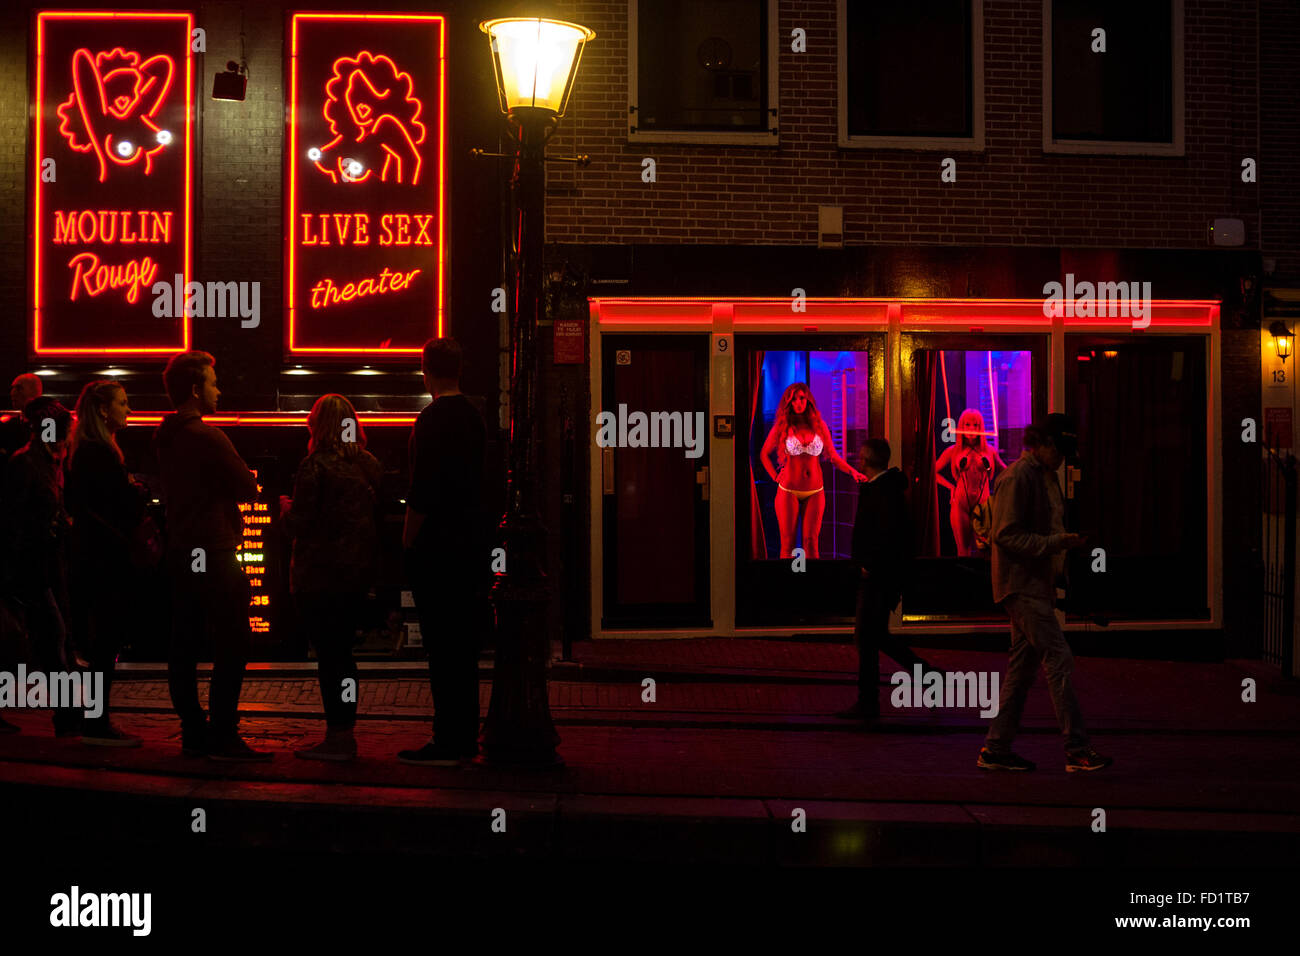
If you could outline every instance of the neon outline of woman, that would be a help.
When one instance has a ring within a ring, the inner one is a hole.
[[[957,441],[946,448],[935,463],[936,482],[951,490],[950,521],[959,556],[972,556],[978,553],[972,522],[972,512],[976,505],[987,502],[993,477],[997,469],[1005,470],[1007,466],[994,447],[987,443],[983,416],[978,410],[967,408],[960,414],[956,429]],[[946,480],[940,472],[947,466],[954,481]]]
[[[792,558],[801,503],[805,505],[802,529],[802,547],[807,558],[819,559],[818,543],[825,506],[824,484],[820,458],[824,452],[834,467],[863,483],[868,478],[850,465],[835,450],[832,437],[818,410],[808,384],[796,381],[785,390],[778,404],[776,419],[760,453],[761,464],[778,486],[775,505],[780,533],[780,558]],[[773,467],[771,455],[775,450],[781,467],[780,473]]]

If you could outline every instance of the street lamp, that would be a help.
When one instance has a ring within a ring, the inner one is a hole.
[[[546,536],[536,500],[536,432],[537,326],[541,310],[544,236],[544,149],[567,105],[583,47],[596,34],[577,24],[544,18],[502,18],[480,22],[480,29],[489,36],[500,108],[508,120],[515,149],[512,183],[515,211],[514,303],[510,326],[511,357],[509,467],[506,513],[499,529],[504,540],[507,570],[497,576],[492,595],[496,606],[498,633],[491,700],[483,734],[480,763],[539,768],[563,766],[556,749],[559,741],[549,710],[547,675],[550,651],[545,615],[551,591],[545,570]]]

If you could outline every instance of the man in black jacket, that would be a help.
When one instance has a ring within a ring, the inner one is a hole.
[[[906,500],[907,479],[899,469],[888,467],[892,450],[884,439],[870,439],[865,444],[863,470],[869,480],[861,484],[852,540],[852,562],[859,576],[855,636],[859,659],[858,699],[854,706],[835,715],[847,719],[873,720],[879,717],[878,684],[878,652],[882,651],[908,670],[919,662],[925,670],[935,670],[906,645],[889,634],[889,616],[900,600],[914,554],[914,536]]]

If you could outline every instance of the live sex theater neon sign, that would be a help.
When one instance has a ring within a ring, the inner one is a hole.
[[[192,14],[172,12],[46,12],[37,16],[32,177],[31,346],[34,354],[50,356],[166,353],[189,347],[189,315],[160,319],[152,310],[152,286],[158,281],[189,280],[191,268],[191,216],[193,67],[191,49]]]
[[[286,175],[286,350],[291,354],[375,355],[419,352],[427,338],[442,334],[444,269],[445,69],[445,19],[436,15],[295,14],[291,23]]]

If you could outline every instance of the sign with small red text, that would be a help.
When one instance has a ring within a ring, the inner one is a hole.
[[[427,339],[440,334],[443,296],[445,109],[445,19],[436,15],[312,14],[294,14],[290,35],[286,239],[287,352],[346,358],[419,352]]]
[[[1292,447],[1292,409],[1288,407],[1266,407],[1264,420],[1265,444],[1269,447],[1276,449],[1288,449]]]
[[[155,283],[189,282],[191,249],[192,113],[193,74],[191,48],[192,15],[186,13],[40,12],[36,25],[31,179],[32,215],[30,342],[33,355],[102,360],[105,354],[169,353],[189,347],[189,315],[155,311]]]
[[[553,325],[554,364],[581,364],[586,360],[585,339],[585,324],[584,320],[566,319],[555,319]]]

